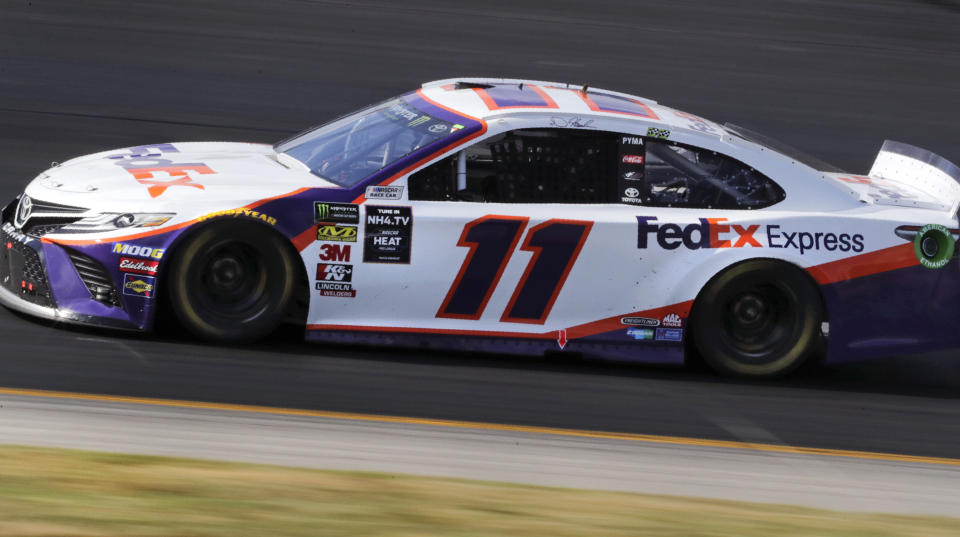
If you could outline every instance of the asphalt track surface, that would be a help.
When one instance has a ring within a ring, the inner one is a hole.
[[[884,137],[909,142],[960,162],[957,97],[960,93],[960,8],[953,1],[839,1],[495,2],[453,5],[447,2],[199,1],[156,2],[0,0],[0,199],[10,199],[51,162],[103,149],[166,141],[213,140],[267,142],[432,79],[464,75],[506,76],[577,82],[644,95],[715,120],[729,121],[772,135],[852,171],[866,172]],[[776,383],[727,381],[696,370],[404,350],[298,344],[296,331],[281,332],[268,342],[241,348],[213,348],[176,337],[122,336],[50,327],[0,309],[0,386],[583,429],[960,458],[960,352],[947,352],[842,366]]]

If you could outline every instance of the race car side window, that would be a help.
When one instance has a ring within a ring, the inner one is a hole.
[[[588,130],[564,129],[525,129],[508,132],[477,143],[412,175],[408,182],[410,199],[436,201],[451,200],[499,203],[611,203],[617,201],[617,134]]]
[[[784,199],[785,193],[781,187],[758,171],[733,158],[711,150],[660,140],[624,136],[621,140],[620,149],[621,158],[620,187],[623,193],[620,201],[648,206],[729,209],[756,209],[770,206]]]

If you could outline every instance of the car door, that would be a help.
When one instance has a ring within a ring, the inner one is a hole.
[[[354,265],[353,294],[335,305],[336,326],[380,327],[386,330],[514,336],[554,337],[556,331],[637,310],[645,301],[635,294],[638,264],[645,262],[636,250],[636,207],[623,203],[620,185],[620,134],[572,129],[522,129],[493,136],[407,176],[361,206],[362,259]]]

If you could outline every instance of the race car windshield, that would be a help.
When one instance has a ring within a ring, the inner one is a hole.
[[[785,143],[778,141],[766,136],[728,122],[723,125],[724,129],[729,133],[746,140],[773,150],[816,170],[825,172],[846,173],[845,171],[820,159],[807,154]]]
[[[449,136],[463,127],[431,116],[398,97],[307,131],[277,145],[276,150],[292,157],[307,165],[313,174],[344,187],[351,187],[378,171],[419,149]]]

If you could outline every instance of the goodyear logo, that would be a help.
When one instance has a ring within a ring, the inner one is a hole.
[[[317,241],[324,241],[356,242],[357,238],[357,226],[353,226],[330,224],[319,224],[317,230]]]
[[[241,216],[260,220],[272,226],[277,223],[277,219],[259,212],[244,208],[240,208],[238,209],[231,209],[218,211],[207,214],[198,218],[198,221],[201,222],[212,218],[230,216],[235,218]]]
[[[142,246],[125,243],[114,243],[112,250],[113,253],[128,256],[156,259],[161,259],[165,252],[165,248],[155,248],[147,246]]]
[[[144,297],[149,298],[153,296],[156,281],[154,277],[140,276],[129,274],[124,275],[123,293],[126,295]]]

